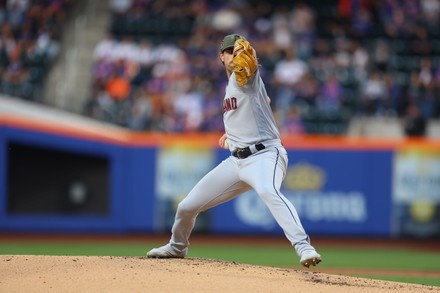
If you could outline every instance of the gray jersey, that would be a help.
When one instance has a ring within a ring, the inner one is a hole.
[[[269,140],[279,139],[280,137],[270,105],[270,101],[267,95],[265,87],[258,70],[257,70],[254,77],[248,81],[248,83],[240,88],[236,82],[235,73],[231,74],[228,84],[226,88],[226,92],[223,103],[223,111],[225,130],[227,137],[230,150],[241,148],[261,142]]]

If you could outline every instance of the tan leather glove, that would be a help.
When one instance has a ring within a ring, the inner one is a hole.
[[[244,86],[254,75],[257,68],[258,64],[255,51],[252,47],[249,42],[243,39],[240,39],[235,42],[234,46],[233,55],[233,70],[235,73],[237,82],[239,86]]]

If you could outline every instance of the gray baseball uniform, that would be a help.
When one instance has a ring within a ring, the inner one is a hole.
[[[189,238],[192,231],[198,214],[222,203],[229,201],[247,190],[254,189],[269,209],[300,257],[303,251],[314,249],[310,244],[309,237],[305,232],[295,209],[291,202],[281,193],[280,188],[285,175],[288,163],[287,153],[281,143],[280,136],[272,112],[264,84],[257,70],[253,78],[249,80],[247,84],[241,87],[237,85],[234,72],[230,77],[223,103],[225,129],[230,150],[234,153],[235,149],[249,147],[246,159],[231,155],[201,179],[182,202],[178,205],[169,245],[176,255],[182,255],[186,253],[189,242]]]

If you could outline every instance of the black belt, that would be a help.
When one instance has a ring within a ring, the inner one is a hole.
[[[239,148],[235,149],[232,153],[233,156],[238,158],[240,159],[244,159],[248,157],[253,154],[249,146],[244,148]],[[260,143],[255,145],[256,150],[259,151],[265,149],[265,146],[262,144]]]

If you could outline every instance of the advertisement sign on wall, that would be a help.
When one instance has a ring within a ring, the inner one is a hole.
[[[171,228],[174,221],[175,212],[178,204],[191,190],[198,181],[207,173],[212,169],[215,162],[215,157],[212,148],[205,147],[201,146],[193,147],[171,144],[160,149],[157,156],[156,177],[155,191],[156,197],[156,203],[154,219],[154,226],[156,231],[163,232],[168,232]],[[208,229],[208,212],[199,216],[195,230],[204,230]]]
[[[393,211],[393,234],[398,235],[424,237],[440,236],[440,151],[436,151],[419,149],[405,149],[396,152],[394,161],[393,200],[394,207]]]
[[[389,214],[391,209],[390,190],[389,183],[391,179],[391,172],[390,165],[392,158],[391,152],[338,151],[289,151],[290,161],[286,176],[281,190],[285,197],[293,203],[307,232],[315,234],[386,235],[390,233],[390,219]],[[214,223],[214,229],[221,232],[232,231],[246,231],[250,233],[260,232],[277,234],[282,232],[275,220],[254,191],[249,191],[231,202],[215,208]]]

